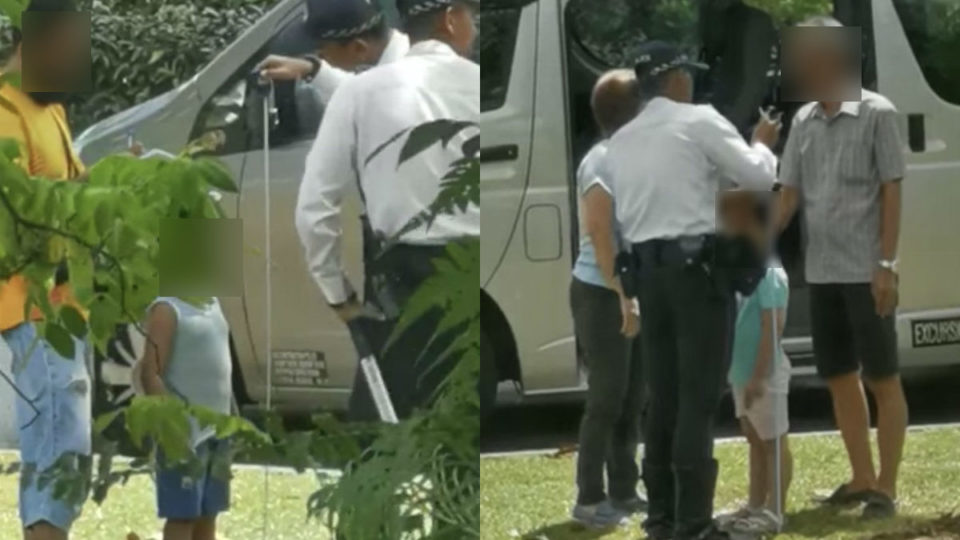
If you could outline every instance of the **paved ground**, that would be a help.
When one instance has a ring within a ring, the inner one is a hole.
[[[583,409],[580,404],[511,406],[497,410],[485,423],[481,438],[481,453],[514,452],[562,448],[576,443],[578,424]],[[906,384],[910,413],[911,426],[960,422],[960,395],[957,390],[960,385],[960,376],[929,382]],[[805,432],[831,430],[835,429],[829,395],[825,388],[810,388],[792,391],[790,402],[791,432]],[[718,426],[718,437],[739,436],[739,429],[733,417],[733,405],[729,398],[725,398],[721,408],[722,412]]]

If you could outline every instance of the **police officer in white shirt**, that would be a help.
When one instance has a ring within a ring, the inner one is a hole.
[[[306,0],[306,18],[292,30],[291,42],[316,44],[316,54],[310,54],[297,58],[285,56],[271,55],[258,66],[261,78],[276,81],[277,100],[294,92],[283,85],[299,84],[298,80],[306,81],[316,91],[322,105],[327,105],[338,87],[357,73],[376,65],[384,65],[404,57],[411,47],[408,34],[389,27],[381,10],[370,0]],[[369,257],[379,249],[366,215],[361,215],[361,222],[364,254]],[[365,293],[369,294],[370,279],[367,275]]]
[[[409,38],[405,33],[389,27],[381,10],[373,4],[373,0],[307,0],[307,14],[298,32],[317,44],[316,53],[297,58],[272,54],[257,66],[262,78],[277,81],[306,80],[316,89],[323,104],[327,104],[340,84],[369,67],[387,64],[405,56],[410,46]]]
[[[638,116],[612,136],[599,174],[612,193],[617,220],[624,240],[632,246],[633,258],[621,278],[639,298],[645,375],[649,393],[642,472],[650,505],[644,527],[649,537],[656,539],[727,539],[712,523],[713,497],[718,468],[713,456],[712,423],[724,385],[731,348],[735,302],[733,288],[719,278],[726,273],[714,262],[726,245],[715,235],[718,192],[724,177],[746,189],[771,190],[775,180],[776,158],[769,149],[779,137],[779,124],[762,121],[755,130],[753,145],[748,145],[730,122],[709,105],[692,105],[693,85],[690,70],[706,67],[690,60],[675,45],[651,41],[640,48],[636,69],[643,96],[652,96]]]
[[[329,303],[346,323],[358,318],[364,311],[341,267],[341,206],[343,197],[358,185],[373,230],[381,238],[390,238],[399,233],[410,220],[425,210],[438,196],[441,180],[470,147],[479,149],[479,65],[469,60],[476,35],[473,3],[458,0],[409,0],[398,4],[413,45],[405,58],[373,69],[344,82],[333,97],[307,161],[296,210],[296,226],[305,249],[309,270]],[[402,235],[398,243],[374,260],[366,256],[365,265],[376,265],[372,273],[388,280],[378,296],[390,296],[399,307],[434,270],[432,260],[444,255],[448,243],[480,235],[480,209],[472,205],[463,212],[438,216],[430,227],[421,226]],[[385,380],[399,417],[407,416],[414,406],[425,405],[451,366],[429,369],[450,340],[441,338],[427,347],[437,320],[433,318],[416,325],[385,353],[378,355]],[[470,124],[445,144],[438,143],[399,165],[399,156],[411,129],[440,119]],[[349,406],[354,420],[375,420],[378,416],[367,386],[359,372]],[[363,324],[370,323],[374,350],[380,348],[394,324],[378,325],[364,319]]]

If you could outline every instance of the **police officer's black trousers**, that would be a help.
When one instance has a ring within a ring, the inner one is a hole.
[[[397,323],[396,319],[385,321],[363,320],[365,333],[373,350],[377,351],[377,360],[398,417],[402,419],[408,417],[416,407],[428,407],[437,389],[455,366],[458,358],[449,357],[440,362],[442,354],[464,328],[455,328],[436,338],[434,334],[442,314],[439,309],[432,309],[410,326],[389,348],[384,348]],[[398,307],[402,309],[406,302],[435,271],[433,260],[444,256],[446,247],[398,245],[378,260],[374,273],[387,277],[387,284]],[[349,418],[354,421],[378,421],[380,417],[365,377],[358,366],[349,403]],[[373,294],[368,288],[366,294]]]
[[[651,538],[693,538],[711,525],[715,484],[718,470],[713,455],[713,422],[725,383],[732,340],[734,309],[733,295],[718,286],[708,270],[702,265],[660,265],[655,261],[640,261],[639,298],[641,311],[644,372],[648,385],[649,398],[644,432],[645,449],[642,473],[649,501],[649,514],[644,526]]]

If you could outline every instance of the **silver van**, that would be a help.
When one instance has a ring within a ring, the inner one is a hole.
[[[754,5],[795,9],[799,3],[728,0],[500,0],[483,4],[481,43],[482,310],[484,345],[483,393],[504,400],[553,400],[582,394],[586,384],[577,351],[567,293],[578,237],[573,173],[578,162],[597,137],[589,107],[589,93],[598,74],[627,60],[633,47],[646,38],[678,41],[697,51],[712,68],[698,82],[698,100],[709,102],[746,132],[759,106],[777,102],[779,33],[772,16]],[[960,251],[955,238],[960,226],[960,129],[960,71],[953,60],[960,41],[960,0],[819,0],[806,3],[862,29],[863,85],[890,97],[902,114],[902,131],[909,168],[903,188],[904,201],[899,256],[901,262],[900,305],[897,324],[901,364],[906,374],[960,365]],[[780,242],[780,252],[791,279],[791,303],[784,343],[800,383],[814,372],[800,230],[795,222]],[[787,122],[798,106],[785,107]]]
[[[711,69],[698,84],[701,101],[709,101],[745,131],[759,105],[776,102],[779,86],[776,73],[778,33],[770,14],[734,0],[485,0],[480,13],[482,238],[481,276],[482,338],[481,403],[579,398],[586,387],[566,295],[578,243],[574,168],[596,137],[589,109],[589,93],[596,76],[628,58],[630,50],[645,39],[669,39],[699,50]],[[910,172],[905,182],[901,243],[901,301],[897,324],[902,365],[906,373],[960,365],[960,251],[954,241],[960,217],[953,207],[960,198],[960,74],[948,60],[951,44],[960,46],[960,24],[950,24],[960,0],[818,0],[844,23],[863,29],[863,84],[888,96],[899,107]],[[322,112],[303,88],[278,89],[277,115],[272,121],[274,283],[273,399],[280,408],[298,410],[344,406],[356,360],[349,339],[308,276],[291,216],[305,157]],[[245,242],[252,247],[263,245],[263,160],[259,109],[243,77],[268,52],[285,52],[284,30],[303,14],[300,0],[284,0],[188,83],[178,89],[94,126],[76,140],[87,162],[125,147],[128,131],[149,147],[175,151],[207,130],[222,129],[229,136],[220,157],[231,167],[240,184],[240,196],[224,201],[244,222]],[[265,326],[263,257],[251,250],[244,260],[244,297],[222,299],[233,331],[238,397],[244,403],[261,403],[266,395]],[[793,224],[779,245],[794,288],[785,343],[798,375],[814,374],[799,226]],[[126,338],[119,340],[101,370],[112,400],[123,398],[130,375],[124,369],[137,345]],[[360,283],[359,227],[347,229],[348,271]],[[733,4],[741,11],[723,21],[716,13]]]
[[[304,43],[292,29],[305,15],[304,0],[282,0],[192,78],[178,88],[100,122],[78,136],[75,143],[82,159],[90,164],[107,155],[126,150],[130,135],[149,149],[178,153],[187,143],[212,130],[225,133],[225,144],[215,153],[231,170],[239,186],[239,196],[224,195],[221,203],[230,216],[243,218],[244,249],[242,297],[220,299],[232,331],[236,398],[241,407],[262,404],[267,396],[265,261],[263,118],[261,99],[247,84],[247,76],[267,54],[300,55],[312,51],[312,43]],[[355,350],[344,325],[328,307],[308,272],[292,216],[307,153],[316,135],[323,110],[313,91],[305,84],[283,83],[276,86],[274,109],[270,116],[272,283],[273,296],[271,400],[278,410],[296,412],[345,408],[357,362]],[[143,339],[133,328],[125,328],[110,345],[107,357],[96,362],[97,410],[102,411],[121,405],[134,394],[130,385],[130,365],[142,353]],[[355,285],[362,284],[360,249],[359,202],[355,197],[345,207],[345,259],[347,270]],[[385,5],[390,23],[397,23],[395,8],[390,0]]]

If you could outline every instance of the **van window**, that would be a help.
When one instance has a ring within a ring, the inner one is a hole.
[[[956,0],[893,0],[909,42],[925,78],[930,86],[941,98],[954,104],[960,104],[960,56],[956,52],[960,47],[960,3]]]
[[[249,85],[249,76],[259,62],[270,54],[297,56],[309,53],[313,44],[305,40],[294,27],[301,19],[294,19],[267,44],[238,68],[202,107],[191,136],[191,141],[211,131],[220,131],[223,135],[224,145],[216,151],[214,155],[228,155],[247,151],[263,144],[263,118],[261,94]],[[270,140],[272,148],[315,137],[322,117],[323,107],[316,92],[307,83],[291,81],[275,82],[270,123]]]
[[[485,111],[497,109],[503,106],[507,95],[513,62],[521,11],[520,7],[482,9],[479,16],[479,49],[481,72],[481,110]]]
[[[583,48],[606,67],[631,65],[637,47],[648,40],[661,40],[679,44],[695,54],[699,45],[698,32],[698,0],[654,0],[638,2],[634,0],[611,0],[600,2],[593,0],[571,0],[567,13],[572,36]]]
[[[248,100],[248,89],[244,77],[232,78],[217,91],[202,108],[190,136],[191,141],[198,139],[210,133],[217,132],[221,134],[221,145],[211,154],[221,156],[241,153],[248,150],[252,134],[249,128],[248,115],[246,104]]]

